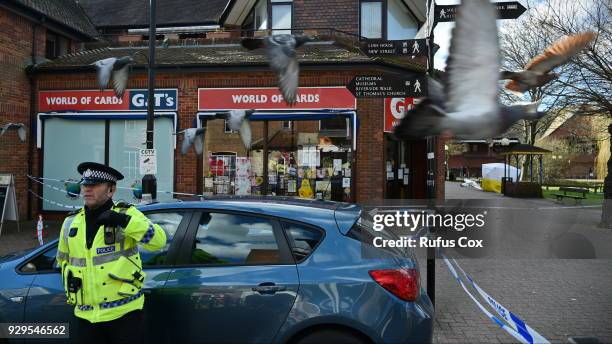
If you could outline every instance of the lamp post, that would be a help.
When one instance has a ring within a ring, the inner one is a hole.
[[[155,54],[156,32],[156,0],[150,0],[149,44],[148,73],[148,89],[147,112],[146,146],[147,149],[154,149],[154,114],[155,68]],[[152,199],[155,200],[157,195],[157,181],[155,175],[151,174],[145,174],[142,179],[142,195],[150,194]]]

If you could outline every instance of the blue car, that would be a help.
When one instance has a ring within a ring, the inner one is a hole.
[[[302,343],[429,343],[432,339],[434,310],[429,299],[420,285],[417,261],[412,252],[392,248],[380,249],[368,244],[373,236],[381,234],[372,230],[369,216],[359,205],[332,202],[260,197],[217,199],[190,202],[158,203],[138,207],[153,222],[159,224],[167,234],[167,245],[160,251],[151,252],[140,249],[147,277],[144,289],[145,297],[146,342],[179,343],[207,342]],[[0,257],[0,323],[28,323],[43,322],[70,323],[72,334],[76,331],[72,307],[67,305],[59,271],[55,263],[57,244],[56,240],[31,251]]]

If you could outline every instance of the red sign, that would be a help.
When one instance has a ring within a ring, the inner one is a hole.
[[[243,109],[305,110],[324,109],[356,109],[356,99],[349,91],[346,87],[300,87],[298,90],[297,101],[295,105],[291,107],[286,104],[278,88],[200,88],[198,91],[198,107],[199,111],[214,110]]]
[[[406,111],[411,110],[414,106],[414,98],[384,98],[384,132],[393,132],[395,125],[396,127],[404,116]]]
[[[39,112],[64,111],[147,111],[147,90],[141,90],[131,89],[126,91],[121,99],[117,98],[113,90],[72,90],[50,91],[40,91],[38,98]],[[156,111],[165,110],[176,111],[177,107],[177,89],[156,89],[154,95]]]

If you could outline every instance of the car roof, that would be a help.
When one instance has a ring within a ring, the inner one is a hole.
[[[155,203],[144,205],[139,205],[138,209],[144,212],[159,210],[178,209],[212,209],[247,212],[295,220],[322,226],[331,220],[337,222],[338,227],[343,229],[348,225],[347,220],[352,225],[358,215],[359,206],[355,204],[320,200],[273,196],[236,196],[220,197],[216,196],[202,200],[194,201],[172,202]]]

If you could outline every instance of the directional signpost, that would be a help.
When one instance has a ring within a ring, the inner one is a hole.
[[[498,19],[515,19],[524,13],[527,9],[517,1],[513,1],[509,2],[495,2],[498,12]],[[434,14],[435,22],[451,22],[455,20],[456,11],[459,5],[435,5],[435,12]]]
[[[359,75],[354,77],[351,81],[348,86],[349,91],[357,98],[396,98],[400,97],[407,98],[422,97],[427,95],[427,76],[423,74],[419,75],[405,76],[387,74],[383,75]]]
[[[409,40],[368,40],[363,43],[363,49],[368,56],[425,56],[428,54],[427,47],[427,39],[411,39]]]

